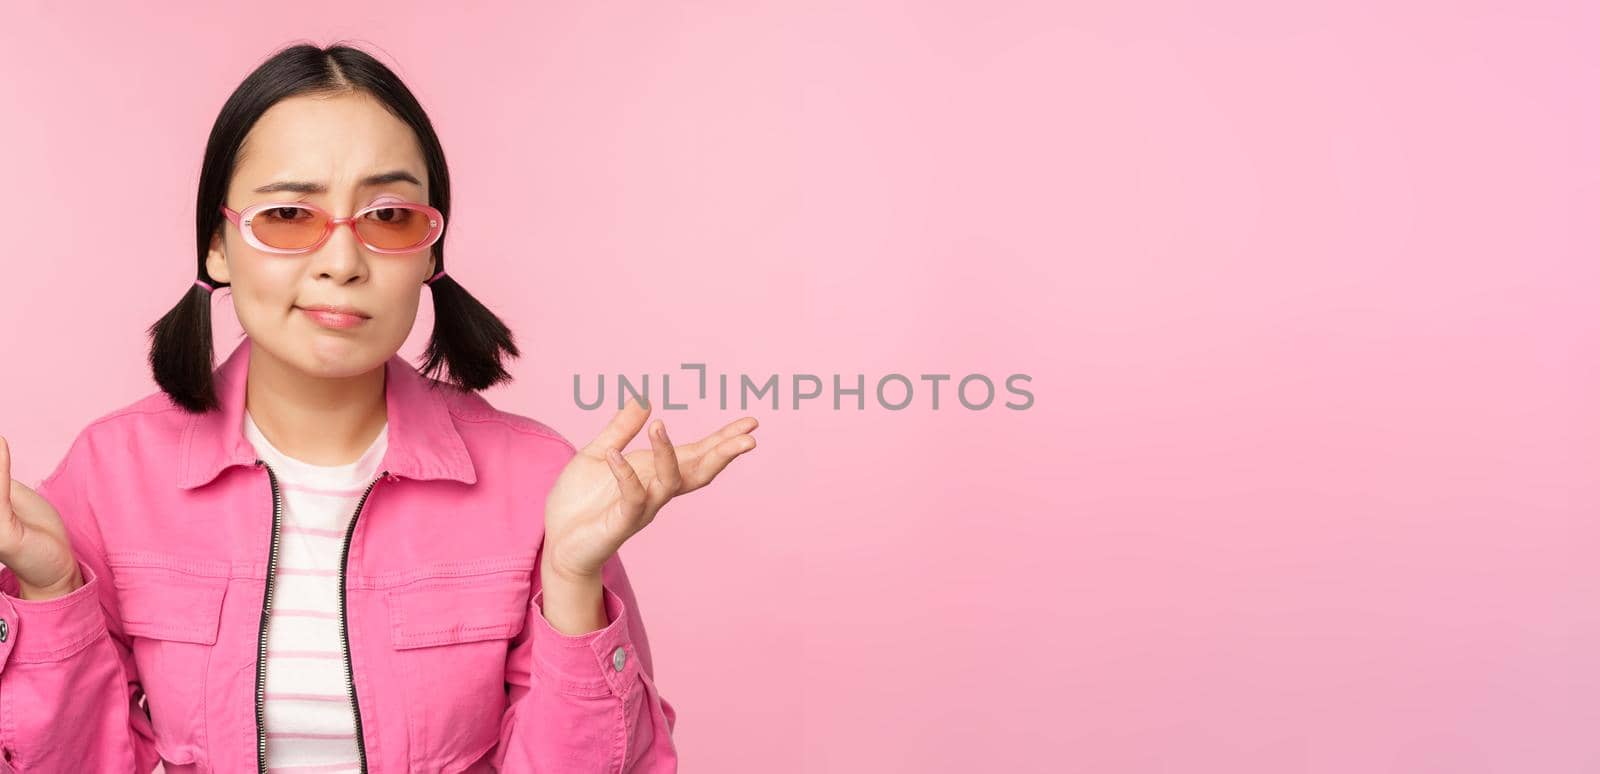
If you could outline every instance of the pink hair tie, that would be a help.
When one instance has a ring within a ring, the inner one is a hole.
[[[216,288],[202,280],[195,280],[195,285],[196,285],[205,289],[209,292],[213,292]]]
[[[439,278],[445,275],[446,271],[441,269],[440,271],[425,281],[425,284],[431,285]]]

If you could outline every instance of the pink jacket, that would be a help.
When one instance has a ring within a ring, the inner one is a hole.
[[[656,689],[645,629],[619,556],[603,568],[608,626],[576,637],[559,633],[543,618],[539,569],[544,498],[575,449],[562,435],[535,420],[497,410],[478,395],[427,379],[398,354],[385,365],[389,444],[380,476],[370,484],[346,536],[340,612],[362,757],[368,772],[673,772],[675,711]],[[216,371],[221,411],[189,415],[159,391],[90,423],[38,490],[61,512],[86,585],[53,601],[22,601],[13,572],[0,569],[0,772],[150,772],[160,758],[168,773],[264,771],[265,741],[261,729],[265,603],[278,540],[279,489],[241,432],[250,341],[247,337]]]

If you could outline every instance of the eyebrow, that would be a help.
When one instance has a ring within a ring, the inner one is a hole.
[[[296,181],[277,181],[253,189],[257,193],[290,192],[305,194],[319,194],[328,192],[328,187],[323,183]],[[402,170],[396,170],[365,177],[359,183],[359,187],[379,186],[397,182],[407,182],[420,186],[420,181],[409,172]]]

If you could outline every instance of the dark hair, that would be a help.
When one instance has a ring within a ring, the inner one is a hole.
[[[395,73],[367,52],[337,43],[324,48],[302,43],[278,51],[247,76],[223,105],[209,136],[203,159],[196,203],[197,277],[218,288],[228,285],[210,280],[205,265],[212,237],[226,222],[221,210],[243,140],[261,115],[281,99],[304,94],[368,93],[414,130],[425,160],[431,206],[443,213],[448,231],[450,208],[449,176],[443,150],[426,113]],[[502,356],[519,357],[511,332],[502,321],[446,274],[430,283],[436,317],[421,372],[433,377],[448,366],[448,381],[465,390],[480,390],[512,378],[502,365]],[[174,402],[193,414],[219,407],[212,383],[213,363],[210,292],[192,282],[181,300],[147,331],[151,341],[149,361],[156,383]],[[444,271],[444,239],[434,244],[435,271]]]

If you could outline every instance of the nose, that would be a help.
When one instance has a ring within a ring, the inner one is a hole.
[[[334,218],[334,227],[326,242],[315,252],[312,267],[313,275],[319,279],[328,278],[340,284],[345,284],[355,279],[365,276],[368,268],[366,250],[356,233],[353,218]]]

